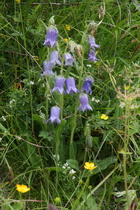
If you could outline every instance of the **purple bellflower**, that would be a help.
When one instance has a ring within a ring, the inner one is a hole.
[[[95,42],[95,40],[94,36],[89,36],[88,39],[90,46],[90,48],[95,49],[95,48],[99,48],[100,46],[101,45],[97,45]]]
[[[81,107],[80,105],[78,109],[84,112],[86,110],[92,110],[92,109],[88,102],[88,98],[87,94],[80,94],[79,98],[81,105]]]
[[[91,96],[92,92],[91,88],[94,81],[92,77],[86,77],[84,80],[84,84],[82,88],[82,90],[86,92],[88,94],[89,92]]]
[[[52,51],[50,55],[50,61],[53,65],[54,63],[54,67],[56,64],[61,65],[61,63],[58,59],[58,52],[56,51]]]
[[[52,64],[49,60],[48,62],[44,61],[43,63],[44,69],[43,74],[42,72],[41,76],[50,75],[55,75],[53,71],[52,70],[53,66],[54,68],[54,64]]]
[[[99,60],[98,58],[97,60],[94,50],[90,50],[88,54],[88,61],[90,61],[90,62]]]
[[[46,35],[46,40],[45,38],[44,45],[47,47],[51,47],[52,48],[56,45],[56,41],[58,34],[57,30],[53,28],[53,29],[48,28]]]
[[[75,61],[75,60],[70,53],[65,53],[64,57],[65,61],[65,65],[68,66],[73,66],[73,64]]]
[[[60,113],[60,108],[56,106],[53,106],[51,109],[50,113],[50,117],[46,122],[46,123],[50,121],[52,123],[57,122],[55,123],[60,124],[61,120],[59,119]]]
[[[77,93],[75,92],[80,93],[80,91],[76,88],[75,81],[73,77],[70,77],[65,80],[66,84],[66,92],[67,94],[71,94],[71,96],[74,92]]]
[[[61,76],[57,76],[55,80],[55,86],[52,90],[52,92],[56,91],[57,89],[60,93],[61,95],[64,91],[64,88],[65,78]]]

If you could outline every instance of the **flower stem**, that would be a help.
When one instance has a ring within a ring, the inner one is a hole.
[[[126,193],[127,206],[128,210],[130,209],[130,204],[128,191],[127,182],[127,157],[126,157],[128,149],[129,135],[129,125],[130,109],[130,102],[127,97],[126,94],[126,90],[125,92],[125,96],[126,96],[125,99],[125,120],[124,124],[125,128],[124,135],[124,147],[123,162],[124,179],[124,185]]]
[[[90,178],[90,174],[91,176],[90,170],[86,181],[78,197],[74,203],[71,210],[75,210],[77,205],[79,202],[79,201],[83,194],[85,189],[88,185]]]

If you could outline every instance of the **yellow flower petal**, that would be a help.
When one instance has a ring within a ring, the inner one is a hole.
[[[70,26],[68,24],[67,26],[66,24],[65,29],[69,31],[70,30],[71,30]]]
[[[100,118],[104,120],[107,120],[108,118],[108,116],[104,114],[102,114]]]
[[[128,90],[130,89],[130,86],[126,86],[125,89]]]
[[[22,1],[20,0],[14,0],[19,3]]]
[[[66,38],[62,40],[66,41],[64,42],[66,42],[70,41]]]
[[[94,170],[97,166],[94,165],[94,163],[85,162],[84,168],[90,170]]]
[[[29,191],[31,189],[29,188],[25,185],[21,185],[17,184],[16,186],[16,190],[22,193],[25,193]]]

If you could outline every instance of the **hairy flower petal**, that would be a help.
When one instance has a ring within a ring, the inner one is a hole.
[[[55,86],[52,90],[52,92],[56,91],[57,90],[62,94],[64,92],[64,88],[65,78],[61,76],[57,76],[59,77],[56,77],[55,82]]]
[[[60,124],[60,122],[61,122],[59,118],[60,114],[60,108],[56,106],[54,106],[51,108],[50,117],[46,122],[46,123],[50,121],[51,123],[55,123]]]
[[[86,110],[92,110],[92,108],[89,104],[88,102],[88,98],[87,94],[81,94],[79,97],[79,98],[81,105],[81,107],[80,105],[78,109],[84,112]]]
[[[51,47],[52,48],[56,45],[56,41],[58,34],[57,30],[53,28],[53,29],[48,28],[46,35],[46,40],[45,38],[44,45],[47,47]]]

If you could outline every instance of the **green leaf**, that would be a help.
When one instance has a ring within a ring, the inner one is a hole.
[[[89,210],[97,210],[97,208],[98,210],[97,205],[94,199],[92,198],[94,197],[89,197],[86,201],[86,203],[88,207]]]
[[[41,130],[43,131],[40,131],[39,137],[41,137],[46,140],[51,141],[53,140],[53,137],[49,136],[49,133],[45,130]]]
[[[24,209],[24,207],[23,203],[21,203],[15,202],[13,206],[12,204],[13,209],[16,210],[20,210]]]
[[[97,160],[96,159],[95,164],[97,167],[93,172],[93,174],[96,174],[103,170],[104,170],[110,165],[117,162],[117,158],[115,156],[111,156],[111,157],[106,158],[103,160]]]
[[[70,167],[74,169],[79,170],[78,163],[76,160],[72,159],[68,159],[66,162],[68,163]]]

